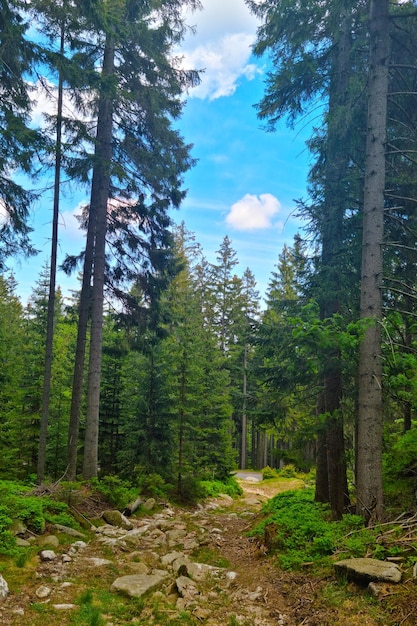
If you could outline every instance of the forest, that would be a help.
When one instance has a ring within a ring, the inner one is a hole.
[[[0,245],[0,478],[38,482],[109,476],[165,484],[184,496],[196,491],[200,480],[226,481],[237,468],[281,468],[288,463],[305,472],[315,468],[315,499],[329,504],[335,520],[353,509],[370,525],[399,504],[415,508],[417,458],[416,411],[416,303],[417,65],[417,5],[409,0],[245,0],[261,21],[253,54],[269,59],[263,99],[254,105],[266,131],[272,132],[283,118],[292,127],[312,109],[318,112],[308,146],[311,156],[307,198],[296,206],[308,226],[279,252],[263,306],[251,268],[237,275],[238,259],[229,236],[220,241],[215,262],[210,264],[187,224],[173,225],[169,211],[184,200],[183,174],[194,165],[190,147],[176,129],[188,88],[199,83],[199,71],[183,69],[175,50],[185,34],[184,9],[198,6],[197,0],[53,2],[12,0],[0,3],[0,186],[1,202]],[[34,254],[28,222],[37,187],[20,183],[49,171],[54,175],[53,227],[50,262],[35,280],[28,305],[21,303],[12,270],[16,256]],[[77,256],[67,256],[62,269],[78,275],[79,287],[67,301],[56,284],[59,209],[64,186],[87,188],[90,199],[79,222],[86,233],[86,248]],[[35,128],[31,120],[33,81],[39,81],[55,103],[42,128]]]

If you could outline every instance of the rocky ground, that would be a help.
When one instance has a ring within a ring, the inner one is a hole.
[[[261,543],[247,536],[260,510],[262,501],[275,494],[264,483],[258,484],[252,475],[240,479],[245,494],[237,502],[226,496],[217,498],[193,510],[175,509],[170,506],[160,507],[138,517],[114,520],[99,527],[96,533],[80,537],[65,537],[65,533],[58,532],[59,542],[50,539],[40,558],[39,554],[14,573],[7,598],[0,600],[0,623],[5,625],[46,626],[50,624],[82,624],[110,626],[129,624],[140,626],[178,626],[200,624],[212,626],[386,626],[417,623],[406,619],[396,621],[388,618],[389,612],[378,603],[373,607],[359,588],[340,587],[333,574],[319,578],[308,571],[297,573],[280,571]]]

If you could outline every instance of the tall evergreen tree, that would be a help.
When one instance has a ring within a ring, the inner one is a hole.
[[[2,2],[0,6],[0,177],[0,203],[2,216],[0,226],[0,269],[4,269],[6,258],[20,251],[30,255],[35,252],[29,240],[30,228],[27,222],[30,207],[35,195],[13,180],[13,172],[18,171],[31,175],[36,171],[35,162],[37,154],[43,144],[40,134],[29,126],[31,105],[27,77],[33,73],[34,67],[35,47],[25,38],[28,25],[22,17],[20,3],[15,0]]]
[[[100,366],[103,295],[106,270],[105,245],[109,228],[108,215],[110,199],[114,199],[117,205],[126,207],[125,218],[119,221],[119,229],[132,222],[136,224],[138,234],[128,242],[138,256],[143,246],[143,232],[149,239],[151,249],[167,243],[166,229],[168,225],[167,210],[170,206],[178,206],[184,194],[180,189],[182,172],[191,165],[187,147],[172,126],[172,122],[181,112],[180,96],[182,89],[196,81],[196,73],[179,71],[170,55],[173,45],[181,39],[184,27],[181,10],[184,5],[195,6],[195,1],[170,0],[160,4],[155,14],[154,7],[140,6],[130,0],[112,8],[100,4],[94,5],[89,28],[103,44],[96,52],[103,55],[96,102],[98,111],[92,183],[81,299],[82,323],[80,327],[79,356],[76,367],[77,376],[74,380],[74,406],[70,439],[70,466],[73,473],[80,405],[79,397],[81,388],[88,305],[91,285],[91,331],[87,401],[87,421],[84,451],[84,476],[91,477],[97,473],[97,457]],[[120,256],[126,253],[120,238],[118,251]]]
[[[389,50],[390,46],[388,0],[371,0],[369,7],[370,45],[370,61],[368,81],[368,112],[364,198],[361,283],[361,317],[365,323],[364,336],[360,344],[358,418],[357,499],[357,511],[368,521],[381,519],[383,512],[382,467],[382,366],[381,339],[384,214],[385,166],[385,151],[387,110]]]

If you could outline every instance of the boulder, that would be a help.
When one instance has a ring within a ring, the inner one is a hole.
[[[65,526],[60,524],[54,524],[55,528],[57,531],[67,535],[80,538],[84,538],[85,536],[84,534],[70,527]]]
[[[39,537],[37,542],[39,546],[50,546],[56,549],[59,545],[59,538],[54,535],[45,535],[40,537]]]
[[[56,559],[58,557],[57,556],[53,550],[41,550],[39,554],[41,561],[46,562],[52,561]]]
[[[133,524],[129,521],[127,517],[123,515],[120,511],[116,510],[108,510],[103,512],[102,516],[105,521],[110,525],[120,527],[126,530],[133,530]]]
[[[5,579],[0,575],[0,599],[4,599],[7,597],[9,589],[8,590],[8,585]]]
[[[112,591],[119,592],[130,597],[139,598],[151,591],[156,591],[162,586],[167,575],[167,572],[157,571],[159,572],[148,575],[144,574],[136,574],[119,577],[112,583],[110,590]]]
[[[348,579],[361,584],[368,584],[373,581],[378,582],[400,583],[402,575],[401,571],[397,564],[370,558],[353,558],[340,561],[334,564],[335,569],[338,574],[345,575]]]

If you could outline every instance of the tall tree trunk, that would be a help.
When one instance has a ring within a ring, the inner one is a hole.
[[[105,263],[105,247],[107,228],[107,213],[110,188],[110,170],[112,154],[113,114],[114,92],[111,78],[114,74],[114,66],[115,48],[112,36],[108,35],[104,52],[102,75],[102,92],[100,96],[100,101],[97,124],[95,159],[90,206],[95,216],[95,234],[93,264],[91,302],[91,323],[87,395],[86,424],[84,448],[83,477],[87,480],[96,476],[98,472],[98,445],[102,344],[103,309],[104,297]]]
[[[388,14],[389,0],[371,0],[369,8],[370,38],[370,63],[368,85],[368,110],[363,222],[361,286],[361,319],[365,322],[364,335],[360,345],[358,419],[357,513],[363,516],[367,523],[383,518],[382,467],[382,436],[383,418],[381,332],[382,303],[383,249],[385,163],[389,46],[389,23]]]
[[[62,123],[63,101],[63,79],[60,71],[58,82],[57,120],[55,158],[54,187],[53,212],[49,288],[47,314],[47,321],[45,355],[42,403],[37,471],[37,480],[40,485],[43,481],[45,476],[46,460],[47,432],[48,426],[52,373],[55,312],[56,275],[58,238],[58,228],[62,150]],[[62,26],[60,40],[60,54],[64,56],[64,29]]]
[[[351,19],[350,10],[342,8],[339,17],[339,26],[335,49],[334,71],[330,87],[325,174],[325,211],[322,230],[322,280],[325,284],[324,294],[321,298],[321,319],[327,319],[340,312],[341,277],[342,271],[343,228],[346,203],[346,181],[349,161],[345,119],[342,112],[347,100],[347,93],[350,73]],[[341,519],[344,508],[344,500],[347,482],[346,475],[343,418],[340,408],[342,393],[342,375],[339,349],[335,347],[325,354],[322,376],[322,396],[319,400],[319,409],[325,417],[324,431],[319,436],[318,447],[316,483],[316,501],[329,501],[334,518]]]
[[[248,348],[246,342],[244,347],[243,366],[243,375],[242,392],[243,398],[242,403],[241,436],[241,458],[240,463],[241,469],[246,469],[247,465],[247,397],[247,354]]]

